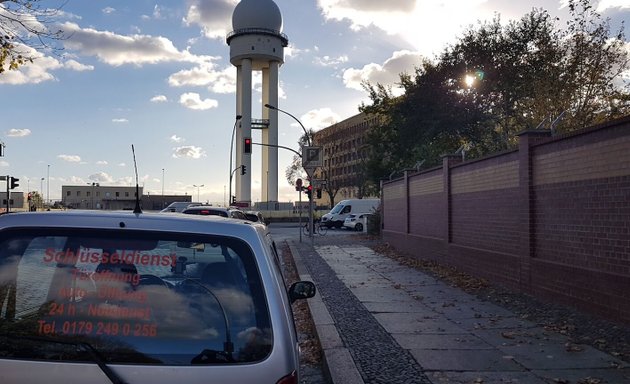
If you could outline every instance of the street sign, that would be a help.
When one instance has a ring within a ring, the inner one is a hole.
[[[307,174],[309,179],[312,179],[313,176],[316,168],[314,167],[304,167],[304,169]]]
[[[302,164],[303,168],[315,168],[323,166],[322,146],[304,146],[302,149]]]

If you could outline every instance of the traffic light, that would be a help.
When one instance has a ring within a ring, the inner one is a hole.
[[[19,186],[19,182],[18,184],[19,179],[14,177],[10,177],[10,189],[13,189]]]
[[[248,154],[251,153],[252,140],[250,137],[246,137],[245,139],[244,137],[244,153]]]
[[[309,198],[309,200],[311,199],[313,187],[314,186],[310,185],[306,188],[306,193]]]
[[[241,165],[241,175],[245,175],[247,170],[246,165]]]
[[[321,188],[317,188],[316,191],[316,195],[317,199],[321,199],[322,195],[322,190]]]
[[[236,202],[236,196],[232,195],[231,198],[231,200],[230,205],[234,205]]]

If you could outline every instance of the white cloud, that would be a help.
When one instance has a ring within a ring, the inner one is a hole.
[[[31,130],[29,129],[11,129],[7,132],[7,136],[10,137],[23,137],[31,135]]]
[[[146,64],[153,64],[165,62],[184,62],[203,63],[216,59],[212,57],[194,55],[187,51],[179,51],[170,40],[164,37],[137,34],[126,36],[107,31],[100,31],[90,28],[81,28],[76,23],[67,22],[59,26],[71,37],[63,41],[66,48],[78,51],[85,55],[97,56],[100,61],[113,66],[128,64],[139,66]]]
[[[102,9],[102,13],[108,15],[113,13],[116,12],[116,9],[111,7],[106,7]]]
[[[175,143],[180,143],[184,141],[186,141],[182,138],[177,136],[175,134],[170,137],[170,140]]]
[[[66,69],[76,71],[80,71],[93,70],[92,66],[84,65],[72,59],[62,62],[52,57],[46,56],[32,48],[20,44],[16,44],[17,49],[23,56],[32,58],[33,62],[27,62],[16,70],[5,71],[0,78],[0,84],[10,84],[14,85],[27,84],[36,84],[48,81],[53,81],[57,79],[50,72],[60,69]]]
[[[348,57],[347,55],[343,55],[335,58],[328,56],[317,57],[314,59],[316,65],[325,66],[325,67],[330,66],[335,67],[348,61]]]
[[[173,148],[173,152],[172,157],[175,158],[189,158],[196,159],[207,156],[206,155],[202,148],[194,146],[182,146],[180,147]]]
[[[157,20],[164,19],[164,18],[162,14],[162,7],[156,4],[154,7],[153,14],[153,18]]]
[[[201,27],[205,36],[211,39],[224,39],[227,33],[231,31],[231,20],[233,11],[239,0],[192,0],[186,16],[182,21],[188,26],[195,24]]]
[[[126,167],[126,163],[122,162],[120,163],[118,163],[117,166],[122,167]]]
[[[93,182],[104,183],[110,183],[114,181],[113,177],[110,175],[104,172],[98,172],[88,176],[88,179]]]
[[[227,67],[219,71],[215,70],[214,65],[207,63],[188,70],[182,70],[170,76],[168,80],[169,85],[176,87],[187,86],[207,86],[210,91],[223,94],[234,93],[236,90],[236,69],[232,66]]]
[[[112,119],[112,122],[115,123],[128,123],[129,121],[128,119],[124,118],[116,118]]]
[[[82,162],[80,156],[76,155],[68,155],[63,154],[56,156],[60,159],[67,162],[78,163]]]
[[[340,116],[332,111],[330,108],[319,108],[321,109],[312,110],[301,116],[300,121],[308,128],[312,129],[316,131],[323,128],[330,126],[341,120]]]
[[[164,95],[156,95],[149,100],[154,103],[158,103],[167,102],[168,100],[166,96]]]
[[[64,63],[64,68],[65,68],[80,72],[81,71],[89,71],[94,70],[94,66],[90,65],[85,65],[80,63],[75,60],[69,60]]]
[[[1,160],[0,161],[0,167],[9,167],[10,165],[7,161]]]
[[[180,96],[180,104],[190,109],[197,110],[205,110],[218,107],[218,101],[213,99],[201,99],[199,94],[190,92],[191,93],[185,93]]]
[[[609,9],[619,8],[621,9],[630,8],[630,0],[601,0],[598,4],[596,10],[597,12],[602,13]],[[561,8],[567,7],[569,4],[569,0],[561,0]]]
[[[99,160],[101,161],[97,161],[96,164],[99,165],[108,165],[108,162],[104,160]]]
[[[489,0],[425,0],[421,1],[411,0],[381,1],[377,0],[318,0],[318,4],[326,20],[349,22],[351,30],[358,31],[372,26],[380,29],[389,35],[398,35],[411,44],[425,55],[430,56],[442,50],[445,45],[452,40],[463,27],[467,26],[474,20],[492,18],[493,12],[480,7]]]
[[[399,75],[402,73],[407,73],[411,75],[415,72],[415,68],[420,66],[423,56],[416,52],[406,51],[397,51],[388,59],[382,64],[371,63],[366,65],[360,69],[351,68],[344,71],[343,78],[345,86],[352,89],[363,90],[361,83],[364,81],[374,84],[378,83],[383,85],[392,86],[395,95],[402,91],[394,85],[399,81]]]
[[[62,67],[62,64],[57,60],[53,58],[44,56],[40,53],[29,47],[23,46],[19,46],[18,48],[22,53],[24,57],[33,57],[33,63],[27,63],[23,65],[17,70],[13,70],[5,71],[0,78],[0,84],[10,84],[14,85],[23,84],[36,84],[46,81],[56,80],[50,71],[58,69]]]

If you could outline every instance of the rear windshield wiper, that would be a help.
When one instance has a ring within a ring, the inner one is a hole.
[[[24,340],[47,343],[50,343],[75,346],[88,354],[93,362],[95,362],[102,371],[109,379],[114,384],[128,384],[123,380],[108,366],[103,358],[97,350],[93,346],[86,342],[79,342],[65,341],[41,337],[31,336],[23,336],[4,334],[0,336],[10,339],[23,341]]]
[[[218,353],[219,360],[214,361],[214,356],[217,352],[212,350],[205,350],[190,362],[194,364],[198,364],[202,361],[209,362],[223,362],[225,357],[228,362],[234,362],[232,353],[234,352],[234,345],[231,339],[231,331],[228,317],[224,307],[219,299],[209,287],[193,279],[187,279],[183,282],[191,283],[201,288],[210,295],[212,296],[217,303],[222,313],[225,327],[226,337],[223,347],[223,351]]]

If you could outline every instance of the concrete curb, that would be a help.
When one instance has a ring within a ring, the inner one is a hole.
[[[324,362],[324,370],[332,384],[365,384],[359,372],[349,351],[345,346],[336,328],[334,321],[330,315],[318,291],[315,296],[307,301],[316,330],[317,336],[323,352]],[[302,262],[302,257],[294,243],[290,240],[286,240],[294,260],[300,280],[306,280],[313,281],[309,273]]]

